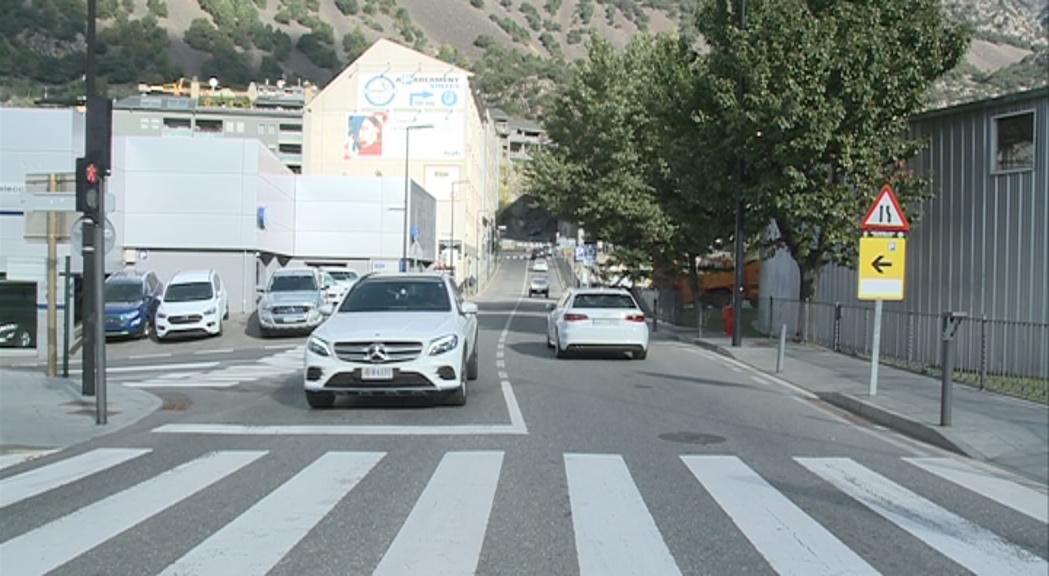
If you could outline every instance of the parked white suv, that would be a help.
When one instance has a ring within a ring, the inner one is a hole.
[[[331,408],[337,394],[425,394],[439,396],[454,406],[466,404],[467,382],[478,377],[477,305],[464,300],[451,279],[443,273],[414,273],[371,274],[360,278],[335,311],[327,306],[328,319],[314,331],[307,342],[304,358],[305,396],[312,408]]]
[[[262,337],[277,333],[310,331],[324,320],[320,308],[327,300],[324,283],[325,273],[311,268],[292,268],[274,271],[258,308],[258,318]]]
[[[337,306],[352,287],[359,279],[360,275],[355,271],[347,268],[333,267],[325,267],[320,269],[329,276],[331,280],[327,293],[328,300]]]
[[[157,309],[154,323],[157,339],[163,339],[174,334],[193,334],[220,335],[223,329],[223,320],[228,318],[229,314],[227,291],[218,274],[213,270],[178,271],[169,281]]]

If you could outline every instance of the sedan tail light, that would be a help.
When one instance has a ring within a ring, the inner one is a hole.
[[[564,316],[564,320],[568,322],[575,321],[587,320],[588,316],[584,314],[574,313],[566,313]]]
[[[626,320],[630,322],[645,322],[646,319],[644,314],[630,314],[626,316]]]

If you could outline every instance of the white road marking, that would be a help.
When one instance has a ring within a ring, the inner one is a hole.
[[[101,448],[22,473],[18,475],[0,480],[0,508],[5,507],[48,491],[74,482],[148,453],[151,449],[135,449]]]
[[[106,373],[154,372],[206,369],[218,366],[220,363],[216,361],[210,362],[185,363],[173,364],[164,364],[133,366],[123,366],[117,367],[107,366]],[[69,374],[82,374],[82,370],[75,370],[71,369]]]
[[[229,388],[243,383],[252,382],[295,373],[302,369],[302,346],[297,346],[282,352],[260,358],[250,363],[240,363],[218,368],[222,364],[217,361],[197,364],[202,367],[218,369],[207,371],[198,371],[156,376],[144,380],[123,382],[127,387],[138,388]],[[195,366],[191,364],[182,365],[182,367]]]
[[[153,429],[155,433],[258,436],[301,436],[305,435],[328,436],[351,436],[355,435],[368,436],[435,436],[490,435],[517,435],[528,434],[528,430],[524,426],[506,425],[371,425],[265,425],[259,426],[235,424],[166,424]]]
[[[267,350],[271,350],[286,349],[295,348],[303,344],[297,343],[287,344],[267,345],[262,348]]]
[[[59,451],[61,449],[43,449],[41,450],[31,450],[0,454],[0,470],[42,457]]]
[[[506,367],[506,363],[504,359],[496,360],[496,364],[497,368],[504,368]]]
[[[588,454],[565,454],[564,459],[579,566],[580,576],[602,576],[637,575],[656,576],[681,574],[642,498],[622,457],[618,455]]]
[[[1006,479],[953,458],[902,458],[907,462],[969,490],[1044,523],[1049,523],[1049,496],[1016,482]]]
[[[334,508],[383,457],[384,453],[327,452],[213,535],[164,570],[161,576],[184,576],[202,574],[266,574],[320,521]]]
[[[527,426],[513,390],[510,382],[506,380],[502,380],[501,386],[511,422],[511,428],[521,430],[521,433],[527,434]]]
[[[497,344],[497,349],[499,350],[503,350],[505,347],[505,342],[502,341]]]
[[[231,353],[235,352],[235,349],[230,348],[228,349],[202,350],[195,351],[194,354],[197,355],[201,355],[224,354]]]
[[[878,572],[831,533],[735,456],[703,455],[689,455],[680,457],[691,472],[767,562],[779,575],[816,576],[879,574]]]
[[[224,451],[213,453],[184,464],[29,532],[0,544],[0,556],[5,574],[42,574],[54,569],[246,466],[264,455],[266,451]]]
[[[397,576],[407,574],[425,574],[432,576],[473,574],[476,570],[500,474],[503,457],[503,452],[451,452],[445,454],[405,522],[374,572],[372,576]]]
[[[851,460],[843,458],[794,458],[797,462],[879,515],[914,536],[953,561],[980,575],[1044,576],[1049,570],[1049,563],[972,522],[953,513]]]
[[[126,359],[141,359],[156,358],[169,357],[173,356],[173,353],[146,353],[148,354],[129,355]]]
[[[752,381],[758,384],[768,386],[772,384],[765,380],[764,379],[754,375],[751,375],[750,378]]]
[[[496,353],[496,358],[501,359],[505,357],[505,352],[502,350],[498,350]]]
[[[507,380],[508,378],[508,373],[504,370],[500,370],[497,374],[500,380]]]

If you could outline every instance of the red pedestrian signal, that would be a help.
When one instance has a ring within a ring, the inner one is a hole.
[[[88,183],[92,184],[96,184],[98,181],[98,171],[96,166],[93,162],[87,166],[86,171],[86,179]]]

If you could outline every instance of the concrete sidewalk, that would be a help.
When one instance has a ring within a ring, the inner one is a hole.
[[[777,342],[767,339],[744,339],[743,346],[734,349],[729,338],[720,336],[698,338],[695,328],[684,328],[661,322],[653,336],[691,342],[735,359],[811,392],[828,402],[877,423],[922,441],[1003,467],[1045,484],[1049,484],[1049,406],[990,392],[984,392],[964,384],[955,384],[951,427],[940,426],[940,380],[880,364],[877,394],[869,397],[870,362],[814,346],[787,343],[783,370],[776,375]]]
[[[106,434],[117,431],[135,423],[156,411],[163,404],[160,398],[148,392],[115,384],[108,385],[108,422],[104,425],[95,424],[95,398],[81,396],[79,378],[52,378],[35,371],[0,369],[0,469],[45,454]]]

